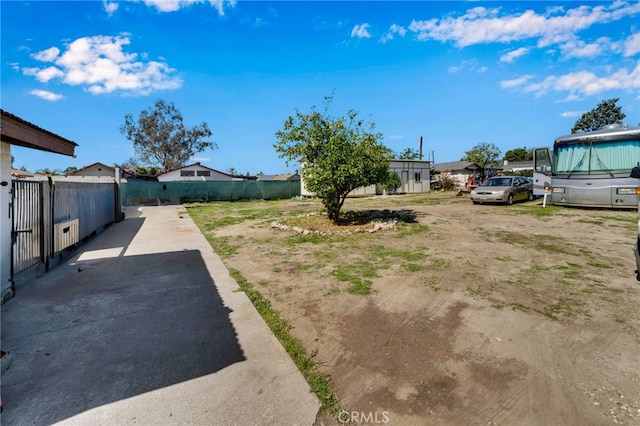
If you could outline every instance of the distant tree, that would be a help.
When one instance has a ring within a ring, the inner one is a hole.
[[[121,169],[135,169],[135,168],[140,166],[139,161],[134,157],[132,157],[127,160],[119,164],[118,163],[114,163],[114,167],[118,167]]]
[[[231,167],[227,169],[227,173],[231,175],[237,175],[238,172],[236,168],[232,167]]]
[[[159,167],[163,170],[171,170],[184,166],[193,155],[208,148],[212,149],[217,146],[214,142],[205,140],[213,135],[206,122],[202,123],[189,129],[184,126],[182,115],[172,102],[166,102],[162,100],[157,100],[152,108],[142,111],[137,121],[129,113],[125,117],[125,122],[120,128],[121,133],[129,140],[133,142],[138,157],[144,163]]]
[[[13,165],[15,158],[12,154],[11,156],[11,168],[13,168]]]
[[[314,105],[309,113],[303,113],[296,109],[295,115],[287,118],[282,129],[276,132],[277,142],[273,148],[288,161],[304,161],[300,170],[307,189],[321,199],[330,220],[335,223],[339,220],[340,211],[348,194],[356,188],[384,182],[388,178],[390,161],[394,153],[381,143],[382,135],[374,132],[375,124],[365,124],[356,111],[350,110],[342,117],[333,117],[327,111],[334,95],[330,95],[324,98],[324,111],[319,112]]]
[[[63,174],[61,170],[60,169],[56,169],[42,168],[44,169],[39,169],[35,172],[36,174],[49,175],[58,176]]]
[[[63,174],[66,175],[70,173],[74,172],[78,170],[78,168],[74,166],[70,166],[65,169],[64,168]]]
[[[415,160],[420,159],[420,152],[411,148],[407,148],[401,152],[396,154],[395,157],[398,159],[404,159]]]
[[[137,166],[133,168],[136,174],[140,176],[155,176],[159,171],[160,170],[156,167],[152,166]]]
[[[492,143],[487,143],[483,142],[476,145],[470,150],[465,152],[465,156],[461,158],[461,161],[469,161],[475,163],[482,167],[498,162],[497,161],[500,157],[501,152],[499,148]]]
[[[596,108],[582,115],[571,130],[571,133],[595,131],[602,129],[606,125],[622,122],[626,116],[622,111],[616,104],[620,98],[613,98],[608,100],[600,102]]]
[[[533,154],[532,150],[525,147],[520,148],[516,148],[505,152],[504,159],[510,162],[523,161],[529,161],[533,160]]]

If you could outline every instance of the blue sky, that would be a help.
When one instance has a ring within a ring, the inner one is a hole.
[[[457,161],[478,142],[494,143],[503,153],[512,148],[549,146],[555,137],[569,133],[576,120],[603,100],[617,98],[630,126],[640,124],[640,2],[607,2],[551,1],[521,2],[444,1],[368,2],[146,0],[137,2],[87,1],[1,1],[1,108],[77,143],[76,158],[13,147],[14,167],[62,169],[85,166],[99,161],[110,165],[124,162],[135,154],[133,146],[119,131],[127,113],[136,117],[160,98],[175,104],[189,127],[206,121],[219,148],[200,153],[192,160],[225,172],[231,167],[242,173],[280,174],[298,168],[278,157],[273,147],[276,132],[296,109],[307,111],[335,90],[331,113],[336,116],[354,108],[384,135],[383,143],[397,153],[409,147],[417,150],[422,136],[424,153],[434,152],[436,162]]]

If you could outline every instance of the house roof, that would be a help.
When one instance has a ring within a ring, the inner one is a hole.
[[[455,161],[453,162],[449,162],[437,163],[433,164],[433,168],[438,172],[450,171],[455,170],[467,170],[471,171],[476,170],[480,170],[483,168],[473,162],[465,161]]]
[[[505,170],[522,169],[533,169],[533,160],[529,160],[531,161],[504,161],[503,164],[503,169]]]
[[[178,168],[167,171],[156,175],[157,177],[173,172],[197,166],[203,169],[205,169],[233,178],[241,178],[251,180],[258,179],[254,176],[234,175],[210,168],[202,165],[198,162]]]
[[[16,169],[11,169],[11,176],[14,177],[19,178],[32,177],[36,176],[32,173],[27,171]]]
[[[258,180],[264,180],[262,181],[269,180],[277,181],[290,180],[300,180],[300,178],[299,174],[295,173],[290,173],[292,174],[269,175],[264,175],[258,176]]]
[[[12,114],[0,109],[0,139],[10,144],[35,149],[71,156],[75,156],[74,150],[77,145],[76,143],[35,125]]]
[[[416,162],[427,163],[431,163],[431,160],[409,159],[393,158],[395,159],[391,159],[391,161],[400,162]]]
[[[82,173],[84,171],[95,166],[96,166],[111,170],[113,172],[115,172],[115,168],[113,167],[100,162],[97,162],[90,165],[86,166],[85,166],[77,170],[67,173],[67,175],[78,175]]]

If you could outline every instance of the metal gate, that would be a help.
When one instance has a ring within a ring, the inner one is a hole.
[[[29,268],[43,263],[45,259],[44,246],[43,182],[13,180],[12,185],[12,254],[11,277]]]

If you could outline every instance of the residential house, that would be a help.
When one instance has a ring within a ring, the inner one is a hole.
[[[300,176],[297,172],[292,174],[267,175],[261,175],[257,176],[257,180],[260,181],[298,181],[300,180]]]
[[[435,174],[447,174],[457,181],[459,188],[465,188],[470,180],[477,180],[481,175],[482,177],[484,171],[482,167],[473,162],[465,161],[456,161],[452,162],[435,163],[433,166]]]
[[[11,145],[19,146],[71,156],[75,156],[75,148],[77,144],[56,134],[41,128],[12,114],[0,109],[0,214],[4,219],[0,222],[0,290],[3,299],[12,292],[11,269],[12,238],[11,233],[12,221],[4,218],[12,217],[11,206]]]
[[[163,173],[157,175],[157,181],[162,182],[189,181],[233,181],[254,180],[258,179],[254,176],[243,176],[233,175],[209,168],[200,164],[198,161],[196,163],[179,168]]]
[[[527,161],[511,161],[503,160],[503,164],[502,168],[503,172],[507,174],[512,173],[516,173],[520,174],[524,172],[533,172],[533,160]]]
[[[36,175],[35,174],[30,172],[18,169],[11,169],[11,177],[17,179],[21,179],[32,178]]]
[[[97,162],[90,165],[84,167],[80,169],[67,173],[66,176],[98,177],[111,177],[115,178],[115,167],[109,166],[99,162]]]

